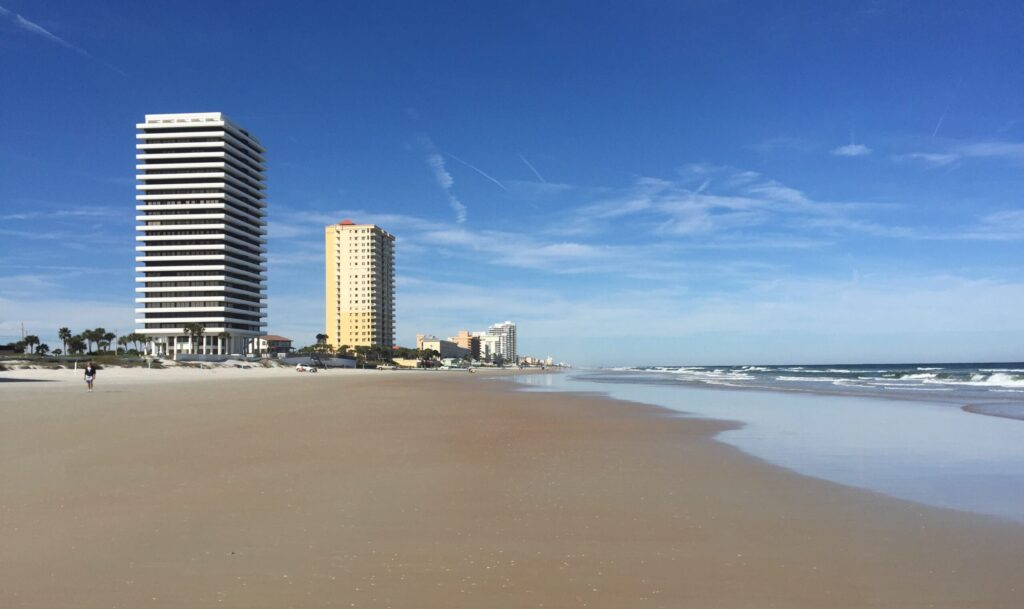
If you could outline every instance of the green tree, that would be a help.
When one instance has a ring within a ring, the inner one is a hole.
[[[38,336],[34,335],[26,335],[22,341],[27,348],[32,351],[34,346],[40,344],[40,340]]]
[[[60,356],[65,352],[61,349],[54,349],[52,353],[52,354],[56,356]]]
[[[58,337],[62,340],[62,344],[63,352],[67,352],[67,342],[72,338],[72,334],[69,328],[65,327],[61,327],[58,331]]]
[[[114,341],[117,336],[114,332],[106,332],[102,335],[102,339],[106,346],[106,349],[109,350]]]
[[[88,339],[89,339],[91,343],[95,343],[95,349],[90,349],[93,351],[99,351],[101,346],[100,344],[103,338],[106,333],[106,329],[102,327],[97,327],[97,328],[90,330]]]
[[[83,335],[75,335],[68,339],[67,345],[70,352],[80,354],[87,348],[87,344]]]
[[[117,338],[117,343],[119,348],[125,352],[127,352],[127,348],[129,341],[129,335],[123,335]]]
[[[205,328],[201,323],[193,322],[184,325],[183,328],[186,334],[190,336],[192,343],[192,350],[193,354],[197,354],[197,349],[200,348],[199,341],[205,332]]]
[[[85,344],[85,350],[90,352],[93,350],[92,343],[99,339],[95,329],[86,329],[81,332],[80,336]]]
[[[49,351],[49,346],[44,343],[40,343],[35,349],[35,353],[40,356],[45,356]]]

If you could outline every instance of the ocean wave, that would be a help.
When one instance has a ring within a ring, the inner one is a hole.
[[[990,375],[974,374],[969,380],[963,379],[928,379],[922,382],[928,383],[971,386],[992,387],[1024,388],[1024,378],[1018,375],[1012,375],[1004,373],[995,373]]]

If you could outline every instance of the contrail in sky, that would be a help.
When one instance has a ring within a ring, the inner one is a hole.
[[[0,16],[11,18],[17,26],[26,31],[44,38],[90,59],[97,61],[121,75],[127,77],[126,73],[112,65],[102,60],[95,58],[87,51],[65,40],[46,29],[36,23],[29,20],[20,15],[0,6]]]
[[[494,183],[503,190],[507,191],[506,187],[499,181],[486,173],[477,167],[452,154],[447,153],[447,156],[459,162],[480,174],[482,176]]]
[[[546,184],[548,182],[544,178],[532,164],[521,154],[518,154],[519,157],[524,163],[534,174],[541,182]]]
[[[933,130],[932,137],[936,136],[944,121],[955,99],[963,80],[963,78],[959,79],[951,97],[937,123]]]

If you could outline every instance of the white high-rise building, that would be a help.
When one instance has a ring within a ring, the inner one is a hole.
[[[493,336],[499,336],[498,353],[504,362],[509,363],[517,363],[516,328],[515,322],[510,321],[506,321],[502,323],[491,325],[488,329],[487,334]]]
[[[258,350],[258,337],[265,334],[266,214],[263,148],[253,136],[220,113],[146,114],[144,123],[137,124],[137,226],[136,331],[148,337],[150,354],[172,356],[182,353],[229,354],[253,353]],[[205,332],[195,345],[185,326],[192,323],[202,324]]]

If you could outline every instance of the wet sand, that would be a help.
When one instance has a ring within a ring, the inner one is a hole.
[[[803,477],[758,461],[711,439],[731,423],[670,417],[658,409],[587,396],[517,392],[505,381],[462,373],[397,373],[243,374],[150,376],[100,374],[96,392],[88,395],[78,381],[0,384],[0,603],[1,607],[320,607],[471,608],[576,607],[814,608],[915,607],[1009,609],[1024,606],[1019,566],[1024,563],[1024,525],[930,508]]]

